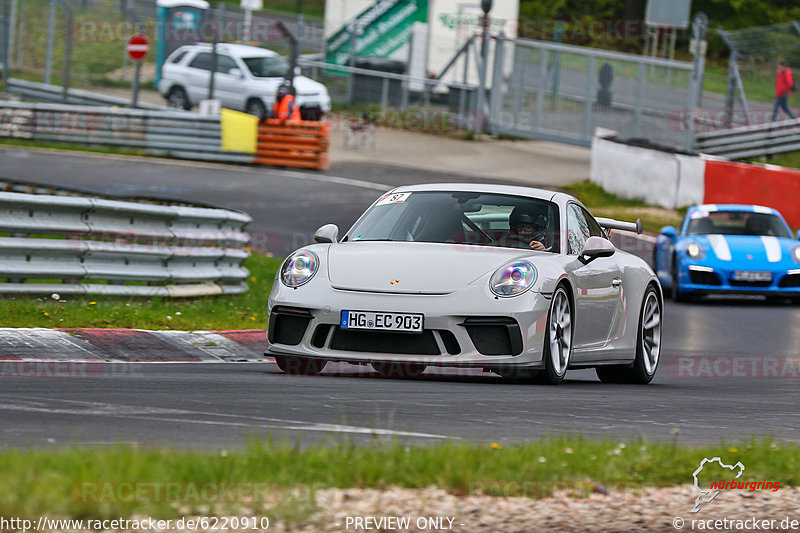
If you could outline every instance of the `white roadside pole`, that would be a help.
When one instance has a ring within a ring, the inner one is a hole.
[[[263,9],[263,0],[241,0],[240,6],[244,11],[244,26],[242,34],[242,41],[246,43],[250,42],[252,35],[252,12]]]

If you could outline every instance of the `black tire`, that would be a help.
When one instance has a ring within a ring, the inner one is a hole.
[[[566,373],[572,353],[572,344],[574,336],[574,313],[572,307],[572,301],[565,285],[561,284],[557,287],[552,299],[547,319],[547,327],[543,352],[545,366],[543,370],[537,373],[532,381],[543,384],[558,384],[562,382]],[[553,352],[552,346],[558,346],[559,353]]]
[[[324,360],[295,356],[284,356],[276,355],[275,360],[278,367],[287,374],[292,375],[316,375],[320,373],[328,362]]]
[[[671,271],[672,275],[672,282],[670,292],[670,296],[673,301],[680,303],[686,303],[691,301],[694,299],[691,295],[684,293],[679,292],[678,287],[678,276],[677,259],[675,258],[672,263],[672,267]]]
[[[655,288],[651,284],[645,293],[640,310],[635,358],[632,366],[614,365],[596,367],[597,376],[602,382],[608,383],[648,384],[653,379],[660,359],[661,337],[661,329],[663,313],[663,305]],[[651,305],[655,307],[655,313],[650,313]]]
[[[168,107],[176,108],[186,110],[190,110],[192,106],[186,93],[182,87],[176,86],[171,88],[166,98]]]
[[[390,378],[412,378],[420,376],[428,366],[421,363],[399,362],[372,362],[371,365],[380,376]]]
[[[245,112],[252,115],[257,116],[261,120],[266,117],[266,108],[262,101],[255,99],[251,99],[247,101],[245,108]]]

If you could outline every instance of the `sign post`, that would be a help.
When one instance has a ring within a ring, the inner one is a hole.
[[[141,34],[136,34],[129,39],[126,45],[126,51],[131,60],[135,62],[135,67],[133,83],[132,107],[138,107],[138,98],[140,79],[141,62],[147,55],[149,51],[149,42],[146,36]]]

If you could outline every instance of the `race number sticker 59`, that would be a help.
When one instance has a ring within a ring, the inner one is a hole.
[[[405,193],[397,193],[387,194],[380,198],[376,205],[378,206],[392,204],[401,203],[405,202],[408,197],[413,193],[407,192]]]

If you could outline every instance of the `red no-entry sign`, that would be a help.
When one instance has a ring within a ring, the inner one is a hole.
[[[149,42],[146,36],[141,34],[136,34],[129,39],[126,45],[126,51],[129,57],[134,61],[141,61],[149,53]]]

